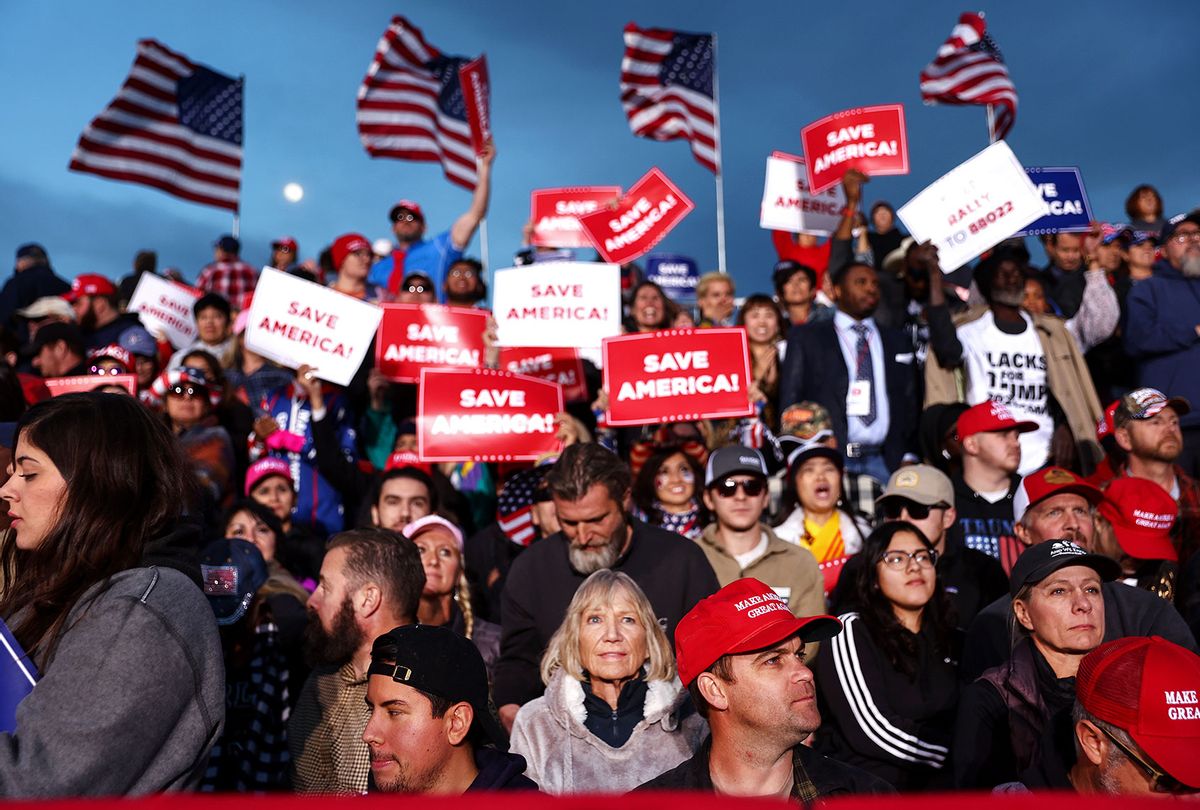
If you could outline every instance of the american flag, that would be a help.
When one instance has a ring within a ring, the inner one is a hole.
[[[982,13],[963,13],[948,39],[939,49],[933,61],[920,74],[920,87],[923,100],[928,103],[965,104],[983,104],[993,106],[995,114],[990,133],[992,141],[1005,138],[1014,124],[1018,97],[999,49],[987,33]]]
[[[633,134],[661,141],[683,138],[689,140],[695,159],[714,173],[719,173],[719,134],[714,94],[715,58],[713,36],[658,29],[640,29],[631,22],[624,30],[625,50],[621,68],[621,100]]]
[[[527,546],[536,538],[537,530],[532,521],[532,507],[535,501],[535,494],[551,466],[547,465],[524,470],[514,473],[504,484],[498,496],[498,504],[497,517],[500,528],[511,541],[522,546]]]
[[[226,76],[196,63],[150,39],[139,41],[132,69],[112,102],[89,124],[80,137],[68,169],[150,186],[192,202],[238,211],[243,146],[243,81]]]
[[[446,56],[425,41],[422,32],[401,16],[395,16],[380,40],[374,57],[358,93],[356,120],[361,140],[370,156],[442,163],[446,178],[472,191],[477,183],[476,163],[458,69],[470,60],[462,57]]]

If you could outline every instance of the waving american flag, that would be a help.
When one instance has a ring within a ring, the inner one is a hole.
[[[986,32],[986,25],[981,13],[963,13],[948,39],[939,49],[933,61],[920,74],[920,87],[923,100],[928,103],[963,104],[977,104],[993,106],[995,112],[990,134],[993,141],[1005,138],[1014,124],[1018,97],[999,49]]]
[[[625,50],[621,68],[621,101],[635,135],[663,141],[681,138],[689,140],[696,160],[719,175],[717,111],[714,92],[715,66],[714,40],[711,35],[686,33],[660,29],[641,29],[631,22],[624,30]]]

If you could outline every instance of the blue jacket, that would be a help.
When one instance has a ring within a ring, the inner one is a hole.
[[[1136,362],[1139,385],[1157,388],[1169,396],[1183,396],[1195,405],[1200,405],[1200,337],[1195,329],[1200,322],[1200,278],[1188,278],[1163,259],[1154,265],[1154,276],[1133,285],[1127,300],[1128,315],[1124,333],[1125,350]],[[1184,427],[1200,426],[1200,409],[1180,418]]]

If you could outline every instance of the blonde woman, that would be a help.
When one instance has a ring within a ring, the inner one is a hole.
[[[706,723],[689,708],[682,710],[687,693],[677,678],[672,650],[646,596],[628,575],[605,568],[591,575],[575,593],[562,624],[552,637],[541,664],[541,674],[547,688],[543,696],[521,707],[512,730],[510,750],[523,756],[529,764],[525,773],[547,793],[625,792],[689,759],[707,734]]]
[[[485,662],[490,678],[499,652],[500,626],[475,617],[471,602],[463,555],[464,540],[460,529],[450,521],[438,515],[428,515],[406,525],[402,531],[416,546],[420,554],[426,578],[417,611],[417,623],[438,626],[444,626],[469,639],[475,644]]]

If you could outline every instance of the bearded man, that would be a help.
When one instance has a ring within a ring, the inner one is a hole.
[[[678,622],[696,603],[718,590],[717,578],[699,547],[676,534],[635,520],[630,514],[631,470],[613,453],[596,444],[577,444],[568,446],[544,479],[562,529],[531,546],[513,562],[502,598],[502,641],[492,692],[502,720],[509,730],[519,706],[541,695],[542,687],[538,666],[551,636],[558,629],[576,589],[590,574],[602,569],[616,569],[630,576],[646,594],[670,639]]]
[[[381,528],[365,528],[338,533],[329,540],[317,588],[307,602],[308,622],[305,633],[305,653],[314,666],[289,720],[288,741],[293,767],[293,788],[299,794],[361,795],[367,791],[370,777],[370,752],[363,737],[370,715],[366,700],[372,646],[376,638],[398,626],[414,623],[426,576],[415,544],[399,533]]]

